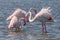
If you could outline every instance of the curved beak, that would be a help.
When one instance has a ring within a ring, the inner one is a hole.
[[[22,24],[25,26],[26,24],[27,23]]]
[[[25,26],[27,22],[29,22],[27,17],[26,16],[23,20]]]

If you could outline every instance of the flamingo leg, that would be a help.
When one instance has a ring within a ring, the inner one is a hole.
[[[22,27],[21,23],[20,21],[17,25],[16,30],[17,31],[19,31]]]
[[[47,33],[46,26],[46,24],[44,23],[42,23],[42,29],[43,33]]]
[[[42,22],[42,31],[44,34],[44,26]]]
[[[19,28],[21,29],[22,27],[21,23]]]
[[[45,33],[47,33],[46,24],[44,24]]]
[[[23,28],[22,27],[21,21],[18,26],[19,29]]]
[[[18,31],[23,27],[20,25],[15,29]]]

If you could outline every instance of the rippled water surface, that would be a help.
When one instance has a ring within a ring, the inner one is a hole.
[[[60,0],[0,0],[0,40],[60,40]],[[13,32],[9,31],[8,27],[7,29],[9,22],[10,21],[6,21],[6,18],[10,15],[15,11],[15,9],[19,8],[23,9],[27,11],[30,10],[28,9],[32,7],[37,8],[35,9],[39,12],[40,11],[42,7],[49,7],[49,5],[52,9],[51,13],[54,18],[55,18],[56,22],[52,23],[54,22],[50,23],[46,23],[47,27],[47,29],[48,33],[46,34],[42,34],[41,23],[37,22],[29,23],[27,23],[27,25],[22,27],[22,30],[19,32]]]

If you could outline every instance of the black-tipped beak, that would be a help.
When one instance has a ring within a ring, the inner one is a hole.
[[[27,23],[22,24],[25,26],[26,24]]]

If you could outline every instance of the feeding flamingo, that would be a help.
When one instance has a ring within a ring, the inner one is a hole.
[[[47,32],[46,27],[46,22],[54,22],[55,21],[51,15],[50,12],[51,11],[50,7],[46,8],[42,8],[40,12],[38,12],[33,18],[32,16],[32,12],[33,10],[36,14],[35,10],[30,9],[28,13],[29,15],[29,22],[38,21],[40,21],[42,24],[42,30],[43,32]]]
[[[28,18],[27,12],[21,9],[16,9],[18,10],[15,10],[13,14],[7,18],[7,20],[11,20],[9,26],[8,27],[9,29],[14,27],[16,25],[17,27],[20,23],[21,26],[21,20],[20,22],[19,24],[19,20],[23,19],[22,20],[24,21],[24,26],[26,23],[27,21],[28,23]],[[25,16],[26,14],[27,16]],[[32,8],[31,7],[31,9],[32,9]],[[11,25],[12,25],[12,26],[11,27]],[[20,27],[20,26],[19,25],[19,27]]]
[[[15,16],[12,17],[14,18],[12,18],[8,27],[10,29],[16,28],[14,29],[18,30],[22,28],[21,21],[20,22],[21,18],[20,20]]]
[[[9,25],[8,28],[11,28],[11,24],[12,25],[13,25],[12,28],[14,25],[12,24],[15,24],[15,26],[17,22],[18,24],[20,19],[22,19],[24,22],[24,26],[28,20],[28,18],[24,16],[27,14],[26,11],[25,11],[21,9],[16,9],[18,10],[15,10],[13,14],[8,17],[7,20],[11,20]]]

